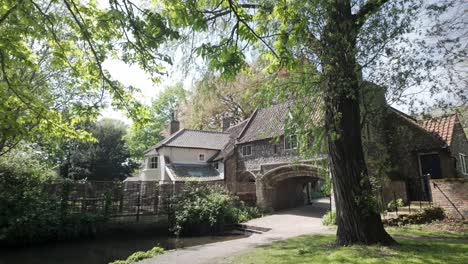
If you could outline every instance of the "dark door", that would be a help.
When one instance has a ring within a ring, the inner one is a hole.
[[[422,175],[420,176],[424,176],[428,174],[430,175],[431,179],[438,179],[442,178],[441,170],[440,159],[438,154],[424,154],[420,156],[421,171]]]

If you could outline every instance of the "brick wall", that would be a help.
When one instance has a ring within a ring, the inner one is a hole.
[[[449,218],[468,219],[468,178],[452,178],[448,179],[435,179],[430,181],[430,185],[432,194],[432,200],[434,205],[442,207]]]

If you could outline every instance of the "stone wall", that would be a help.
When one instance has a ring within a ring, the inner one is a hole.
[[[454,176],[453,160],[445,149],[445,143],[428,133],[422,128],[418,126],[415,122],[404,116],[395,112],[389,112],[386,119],[386,126],[385,130],[387,135],[387,143],[392,167],[388,175],[391,180],[396,180],[405,181],[408,187],[407,191],[409,200],[429,200],[428,193],[424,192],[424,187],[422,183],[419,165],[419,154],[424,153],[438,153],[440,158],[442,177],[447,178]]]
[[[466,219],[468,218],[468,178],[453,178],[449,179],[434,179],[430,181],[430,185],[432,194],[432,201],[435,206],[438,206],[444,209],[447,216],[451,218]]]
[[[463,175],[461,165],[460,158],[459,154],[462,153],[468,156],[468,141],[461,125],[458,121],[457,123],[455,123],[452,141],[452,143],[450,147],[451,151],[452,154],[457,161],[456,164],[457,172],[457,176],[464,177],[468,176],[468,174]]]

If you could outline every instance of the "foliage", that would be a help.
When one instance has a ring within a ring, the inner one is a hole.
[[[129,147],[130,154],[132,158],[141,159],[145,150],[150,146],[155,144],[164,138],[164,129],[166,124],[179,109],[180,105],[185,103],[187,98],[187,93],[183,88],[181,84],[178,84],[173,86],[168,87],[158,95],[157,99],[153,100],[149,112],[150,119],[148,121],[144,126],[136,123],[132,124],[127,135],[126,135],[125,139]]]
[[[324,183],[320,189],[322,194],[326,197],[330,197],[332,195],[331,190],[332,186],[332,182],[330,177],[326,177]]]
[[[187,183],[181,192],[173,196],[170,201],[170,221],[172,225],[171,230],[175,235],[200,235],[220,232],[224,230],[227,226],[251,219],[260,215],[258,209],[251,209],[240,203],[237,197],[231,194],[223,186],[210,186],[193,183]]]
[[[0,127],[0,154],[15,146],[21,140],[32,140],[41,135],[52,140],[63,136],[74,139],[92,140],[91,135],[82,129],[76,129],[76,123],[93,120],[99,115],[99,110],[106,106],[106,98],[111,98],[112,106],[124,110],[137,121],[145,121],[147,116],[144,107],[132,97],[137,89],[125,86],[113,79],[103,66],[104,61],[111,59],[119,59],[129,64],[137,64],[156,78],[163,71],[163,66],[171,63],[171,59],[159,50],[162,44],[180,37],[178,33],[168,27],[165,18],[151,9],[135,5],[132,1],[124,0],[110,1],[106,8],[102,8],[103,1],[81,1],[75,0],[45,1],[41,0],[27,1],[4,0],[0,7],[0,114],[3,118]]]
[[[41,171],[37,171],[21,164],[23,166],[11,165],[16,163],[6,163],[0,162],[0,245],[21,245],[42,242],[52,240],[61,240],[78,237],[94,235],[101,224],[107,219],[102,215],[87,213],[74,213],[70,211],[66,205],[67,198],[66,187],[63,193],[54,195],[50,195],[44,188],[47,181]]]
[[[388,204],[387,207],[387,209],[389,212],[393,212],[397,210],[397,208],[404,206],[404,202],[403,199],[399,198],[395,200],[391,200]]]
[[[391,264],[410,263],[414,264],[419,263],[444,263],[449,264],[468,263],[468,257],[466,253],[468,249],[468,244],[463,240],[456,240],[450,237],[440,237],[436,240],[422,237],[398,239],[399,245],[390,247],[379,245],[370,246],[362,245],[357,245],[346,247],[337,247],[333,244],[335,239],[335,235],[305,235],[281,241],[272,242],[272,244],[260,247],[256,247],[227,259],[225,262],[234,264],[247,263],[257,264],[264,263],[274,264],[279,263],[285,264],[290,263],[313,263],[317,264],[334,263],[358,263],[369,264],[374,263]]]
[[[336,211],[334,210],[330,211],[329,211],[323,216],[322,220],[322,224],[326,226],[335,225],[336,225]]]
[[[61,176],[65,178],[76,179],[101,180],[121,180],[130,175],[135,165],[130,158],[128,148],[124,139],[126,131],[126,125],[121,121],[109,119],[103,119],[93,124],[89,129],[98,142],[87,142],[73,141],[67,147],[68,151],[65,155],[66,159],[61,163],[60,168]]]
[[[400,215],[397,217],[383,220],[384,224],[390,226],[400,226],[412,224],[423,224],[430,223],[437,220],[442,220],[446,217],[444,212],[442,208],[438,207],[433,207],[429,208],[425,208],[422,212],[414,214],[406,215]]]
[[[160,247],[153,247],[153,248],[147,251],[140,251],[136,252],[131,255],[125,260],[117,260],[110,263],[108,264],[128,264],[135,263],[144,259],[152,258],[153,257],[164,253],[164,249]]]
[[[258,68],[258,66],[253,66],[239,73],[232,79],[227,80],[211,72],[206,74],[195,84],[193,95],[188,102],[183,114],[183,118],[188,127],[200,129],[219,130],[222,122],[223,117],[227,117],[232,118],[233,125],[248,118],[255,109],[261,103],[260,90],[266,77]]]

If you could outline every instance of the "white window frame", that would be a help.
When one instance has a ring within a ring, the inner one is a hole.
[[[151,169],[157,169],[159,166],[159,157],[157,156],[151,156],[150,158],[149,156],[148,163],[148,168]]]
[[[198,158],[200,162],[201,161],[205,161],[205,154],[204,153],[200,153]]]
[[[467,155],[466,155],[463,153],[459,153],[460,161],[461,172],[465,175],[468,175],[468,164]]]
[[[251,156],[252,154],[252,145],[248,144],[250,145],[243,145],[241,148],[241,152],[242,156]],[[247,151],[248,147],[250,150],[250,151],[248,154]]]
[[[287,150],[292,150],[297,149],[299,144],[298,142],[298,138],[296,134],[291,134],[293,135],[288,135],[284,136],[284,149]],[[295,142],[295,146],[294,147],[291,143],[292,141],[290,140],[294,137],[296,138]],[[287,142],[289,139],[290,147],[287,146]]]

